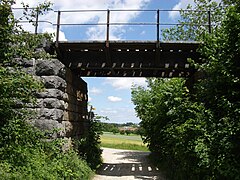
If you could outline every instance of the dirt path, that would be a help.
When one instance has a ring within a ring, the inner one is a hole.
[[[103,148],[103,154],[102,154],[104,162],[93,179],[94,180],[137,180],[135,179],[144,180],[165,180],[159,171],[159,170],[150,164],[147,158],[148,152],[133,151],[127,150],[112,149],[108,148]]]

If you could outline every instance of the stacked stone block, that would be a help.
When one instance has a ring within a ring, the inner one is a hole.
[[[56,129],[57,131],[51,135],[54,137],[65,137],[69,138],[71,137],[78,138],[83,135],[88,128],[88,119],[87,102],[88,98],[87,93],[87,85],[85,81],[75,75],[63,64],[59,60],[55,59],[43,60],[25,60],[17,59],[18,64],[22,65],[26,72],[33,74],[35,77],[43,82],[45,88],[43,92],[41,92],[36,95],[37,99],[37,103],[30,108],[36,112],[36,118],[32,120],[33,124],[43,130],[47,130],[51,131]]]

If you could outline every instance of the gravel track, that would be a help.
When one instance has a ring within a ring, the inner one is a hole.
[[[103,164],[98,170],[93,180],[137,180],[135,179],[142,180],[165,180],[165,179],[159,170],[155,167],[148,161],[147,157],[149,154],[149,152],[136,151],[128,150],[113,149],[109,148],[103,148]]]

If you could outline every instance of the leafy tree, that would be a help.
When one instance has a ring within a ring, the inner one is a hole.
[[[100,142],[101,144],[100,137],[101,133],[102,135],[102,125],[100,122],[101,116],[98,116],[94,117],[94,113],[92,111],[90,117],[88,130],[86,133],[80,140],[76,139],[75,141],[75,145],[77,149],[80,156],[84,159],[85,159],[89,166],[93,169],[97,169],[102,163],[102,159],[101,157],[102,151],[100,147]]]
[[[120,130],[120,134],[123,135],[125,134],[125,131],[124,130]]]
[[[127,129],[128,130],[125,130],[126,135],[130,135],[131,133],[131,131]]]
[[[205,27],[194,28],[195,24],[199,24],[201,20],[208,21],[201,13],[193,11],[181,12],[182,17],[181,26],[163,31],[165,38],[171,40],[200,40],[205,43],[199,48],[203,58],[202,64],[195,63],[195,66],[205,73],[205,79],[201,79],[195,85],[195,94],[190,94],[186,88],[184,80],[178,79],[165,80],[152,78],[148,80],[148,88],[137,87],[132,89],[132,97],[136,111],[141,120],[140,124],[143,129],[144,140],[148,145],[151,151],[155,152],[159,156],[159,160],[166,163],[172,179],[239,179],[240,164],[239,166],[240,134],[239,112],[240,107],[239,80],[239,53],[240,15],[240,6],[239,2],[235,0],[223,1],[218,6],[215,2],[204,0],[195,0],[196,5],[195,9],[207,11],[210,9],[215,11],[211,12],[213,23],[212,31],[210,35]],[[191,25],[187,29],[186,24]],[[189,5],[188,9],[193,9]]]
[[[119,129],[118,128],[114,128],[110,131],[114,133],[113,134],[119,133]]]
[[[76,152],[72,150],[65,152],[62,151],[62,145],[63,141],[59,139],[49,142],[42,132],[32,126],[28,121],[30,118],[31,112],[27,111],[26,106],[28,104],[33,104],[35,100],[34,96],[36,91],[40,91],[42,87],[41,83],[35,80],[32,76],[21,71],[21,70],[16,64],[14,58],[32,58],[45,57],[46,54],[36,53],[36,48],[38,48],[44,38],[50,36],[40,35],[34,35],[24,31],[14,18],[11,7],[15,1],[9,0],[1,0],[0,5],[0,90],[0,175],[1,179],[85,179],[89,179],[92,171],[91,170],[84,160],[81,160]],[[49,4],[43,4],[38,7],[47,7]]]
[[[188,5],[186,10],[181,10],[180,13],[181,18],[177,21],[179,25],[169,28],[163,29],[162,31],[162,35],[164,40],[185,41],[201,41],[210,31],[212,32],[216,30],[214,29],[218,27],[221,25],[222,21],[223,14],[225,13],[225,4],[221,3],[220,4],[214,1],[208,0],[194,0],[195,4],[195,6]]]
[[[148,144],[149,149],[160,157],[161,162],[165,162],[173,172],[170,172],[175,179],[190,177],[194,177],[201,170],[198,166],[198,162],[204,157],[195,152],[196,142],[200,140],[201,142],[205,132],[204,128],[206,125],[204,121],[210,116],[205,110],[203,106],[199,103],[192,102],[188,90],[185,86],[185,81],[182,79],[160,79],[152,78],[148,80],[148,88],[137,87],[132,89],[132,100],[135,105],[135,109],[138,116],[141,120],[140,124],[142,129],[143,142]],[[206,169],[202,169],[202,173]]]
[[[233,179],[239,179],[239,171],[240,167],[238,162],[240,161],[239,151],[240,149],[239,141],[240,137],[240,126],[239,122],[240,118],[240,99],[239,86],[240,88],[239,65],[240,50],[239,47],[240,44],[239,39],[240,29],[238,25],[240,22],[240,7],[238,1],[225,1],[226,9],[226,15],[225,15],[221,25],[211,34],[205,38],[205,45],[200,49],[202,54],[205,58],[205,63],[201,66],[202,70],[206,72],[207,78],[201,81],[197,88],[198,96],[198,100],[204,102],[206,108],[212,111],[213,117],[212,121],[209,125],[208,130],[212,140],[209,145],[210,149],[210,155],[212,163],[211,166],[212,170],[216,171],[216,178],[227,177]]]

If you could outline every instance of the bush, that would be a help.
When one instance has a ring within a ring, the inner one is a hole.
[[[125,130],[126,135],[130,135],[132,132],[131,130]]]
[[[75,140],[75,147],[78,151],[79,155],[85,160],[92,169],[97,169],[102,163],[102,159],[101,157],[102,151],[100,147],[100,142],[101,144],[100,137],[101,133],[102,135],[101,127],[101,123],[97,119],[93,117],[93,118],[89,120],[89,127],[87,133],[79,140]]]
[[[168,165],[168,169],[172,170],[171,174],[175,177],[180,174],[183,177],[179,179],[195,177],[196,173],[202,173],[205,169],[202,165],[200,170],[198,163],[202,161],[206,161],[207,160],[202,158],[203,154],[196,152],[196,146],[199,146],[198,141],[203,138],[205,131],[206,124],[204,120],[208,119],[209,115],[205,111],[204,107],[199,103],[195,103],[191,101],[187,89],[184,85],[185,81],[181,79],[173,79],[169,80],[159,79],[149,79],[148,82],[149,85],[147,89],[139,88],[133,89],[132,100],[136,106],[135,109],[142,121],[140,122],[144,143],[147,143],[150,150],[159,156],[156,157],[161,157],[160,161]]]
[[[85,161],[80,158],[77,153],[72,150],[64,153],[61,149],[63,142],[59,139],[50,141],[45,137],[43,133],[29,124],[28,120],[34,118],[33,113],[28,111],[26,107],[27,104],[34,104],[35,100],[35,92],[40,91],[42,87],[41,83],[37,81],[30,75],[23,72],[16,67],[6,68],[5,65],[13,65],[12,59],[16,57],[27,58],[36,57],[35,48],[39,46],[39,42],[42,42],[43,35],[32,35],[29,33],[25,32],[19,27],[14,19],[11,9],[11,5],[15,2],[11,0],[2,0],[0,3],[0,85],[0,169],[0,175],[1,179],[66,179],[89,179],[92,172]],[[48,7],[43,4],[39,7]]]
[[[240,113],[240,95],[239,91],[240,83],[239,63],[240,51],[240,42],[238,37],[240,33],[240,29],[238,25],[240,22],[240,10],[239,1],[235,0],[228,1],[224,1],[218,5],[214,2],[210,3],[205,0],[195,0],[197,9],[216,9],[214,18],[219,20],[214,22],[220,25],[215,27],[212,34],[198,34],[198,31],[186,30],[191,33],[195,34],[189,38],[199,38],[205,41],[199,50],[203,58],[203,64],[195,64],[201,71],[205,73],[205,78],[196,82],[194,90],[191,95],[186,88],[184,80],[178,79],[148,79],[148,88],[137,87],[132,90],[132,97],[138,117],[142,120],[140,124],[143,129],[144,141],[146,142],[158,161],[166,165],[166,169],[170,171],[171,179],[239,179],[240,169],[240,146],[239,142],[240,138],[240,125],[239,121]],[[182,18],[193,24],[201,18],[202,14],[197,12],[188,11]],[[173,37],[178,38],[182,35],[189,35],[185,30],[177,32],[173,29],[168,29],[169,37]],[[184,23],[179,27],[184,28]]]
[[[1,151],[1,155],[4,154],[5,160],[1,159],[0,167],[0,175],[2,179],[23,179],[21,180],[30,179],[62,179],[80,179],[78,180],[86,179],[90,179],[92,172],[85,161],[80,159],[77,153],[73,151],[69,151],[64,153],[53,144],[48,144],[48,148],[45,149],[41,148],[32,148],[21,146],[15,147],[15,151],[19,152],[10,152],[12,155],[6,156],[6,152]],[[12,162],[11,157],[8,157],[13,155],[16,162]],[[50,153],[50,149],[54,151],[55,152]]]
[[[125,131],[124,130],[120,130],[120,134],[123,135],[125,134]]]

